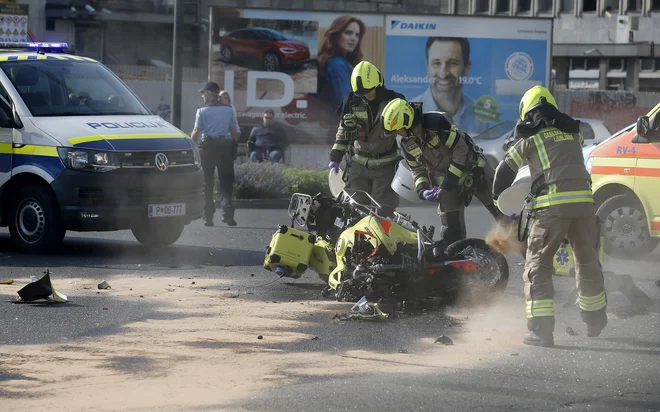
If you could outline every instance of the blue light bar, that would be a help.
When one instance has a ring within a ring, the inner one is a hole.
[[[0,49],[29,49],[33,50],[48,49],[64,49],[68,48],[68,44],[60,42],[53,43],[41,42],[0,42]]]

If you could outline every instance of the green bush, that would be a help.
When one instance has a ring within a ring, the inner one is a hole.
[[[319,193],[330,195],[328,183],[328,172],[324,170],[300,169],[290,167],[280,164],[246,162],[235,166],[235,172],[234,199],[276,199],[289,197],[294,193],[305,193],[313,196]]]
[[[285,179],[289,182],[288,194],[290,195],[294,193],[305,193],[313,196],[319,193],[330,196],[328,181],[328,172],[325,170],[314,170],[289,168],[284,170]]]

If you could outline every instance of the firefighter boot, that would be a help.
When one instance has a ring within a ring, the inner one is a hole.
[[[554,343],[553,333],[555,325],[555,318],[552,316],[531,318],[527,320],[527,325],[530,332],[524,336],[523,343],[534,346],[553,347]]]
[[[607,325],[608,321],[606,313],[606,308],[603,308],[596,311],[587,311],[581,310],[581,316],[582,320],[586,323],[587,327],[587,337],[595,337],[599,336],[601,332],[605,327]]]

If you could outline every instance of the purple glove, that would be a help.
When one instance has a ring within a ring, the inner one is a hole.
[[[519,220],[520,216],[514,213],[515,214],[513,214],[507,217],[511,220],[514,221],[515,221]]]
[[[339,169],[339,163],[337,162],[331,161],[328,166],[330,168],[328,169],[334,170],[335,173],[338,173]]]
[[[438,197],[439,186],[435,186],[433,189],[427,190],[422,191],[422,195],[425,200],[432,201],[436,201]]]

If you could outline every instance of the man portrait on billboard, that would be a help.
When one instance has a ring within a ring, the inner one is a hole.
[[[439,111],[448,113],[460,129],[468,133],[476,135],[491,127],[490,123],[479,120],[471,110],[475,103],[473,99],[463,93],[463,79],[468,77],[472,63],[470,56],[470,44],[467,38],[449,37],[429,37],[426,46],[426,62],[427,74],[431,83],[425,92],[409,100],[413,102],[422,102],[424,112]]]

